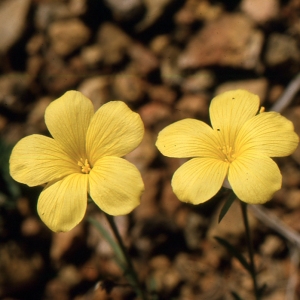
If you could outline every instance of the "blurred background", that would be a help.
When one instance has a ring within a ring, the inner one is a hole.
[[[91,99],[96,110],[106,101],[123,100],[135,111],[139,113],[145,125],[145,136],[140,146],[126,157],[141,170],[146,189],[142,197],[140,206],[129,215],[115,218],[142,282],[149,292],[149,299],[179,299],[185,300],[208,299],[232,299],[231,291],[237,291],[243,299],[252,299],[252,280],[239,262],[213,240],[215,235],[225,238],[247,255],[240,206],[235,202],[221,224],[216,220],[227,193],[221,190],[215,198],[199,206],[181,203],[172,192],[170,182],[173,172],[184,162],[179,159],[166,158],[160,155],[154,144],[159,131],[172,122],[189,117],[209,122],[208,109],[211,100],[215,95],[225,91],[240,88],[246,89],[258,95],[267,110],[277,101],[300,70],[300,0],[294,0],[97,0],[0,0],[0,299],[13,300],[65,300],[136,299],[134,293],[116,264],[110,247],[93,226],[84,221],[68,233],[52,233],[40,220],[36,211],[36,203],[42,187],[31,188],[17,183],[10,177],[8,162],[12,147],[23,137],[34,133],[48,134],[44,121],[44,112],[49,103],[71,89],[78,90]],[[250,223],[253,237],[259,284],[266,283],[265,300],[300,299],[299,256],[300,206],[300,153],[298,149],[291,157],[276,159],[283,175],[283,186],[265,206],[268,216],[259,218],[250,213]],[[293,122],[298,135],[300,131],[300,93],[296,94],[283,114]],[[95,205],[89,204],[87,215],[95,218],[107,227],[106,220]]]

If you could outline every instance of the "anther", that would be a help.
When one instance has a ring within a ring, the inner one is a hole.
[[[80,158],[79,162],[78,160],[78,164],[81,168],[82,173],[88,174],[91,170],[91,168],[89,164],[87,159],[83,160],[83,158]]]
[[[229,163],[233,161],[234,160],[236,156],[234,155],[233,148],[231,146],[227,145],[226,146],[220,147],[218,148],[221,150],[225,157],[224,156],[224,161]]]

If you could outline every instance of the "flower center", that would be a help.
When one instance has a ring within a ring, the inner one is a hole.
[[[222,152],[224,155],[224,161],[227,162],[231,163],[236,157],[234,151],[232,147],[228,145],[220,147],[219,148]]]
[[[82,173],[88,174],[91,170],[90,164],[89,163],[87,159],[83,160],[85,159],[81,158],[80,159],[78,162],[78,164],[81,168]]]

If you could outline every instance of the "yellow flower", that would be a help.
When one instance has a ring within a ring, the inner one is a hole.
[[[141,194],[144,189],[144,185],[139,172],[135,166],[121,157],[130,152],[139,145],[143,137],[144,129],[140,116],[132,111],[121,101],[114,101],[104,104],[95,114],[92,102],[79,92],[69,91],[48,106],[45,113],[45,122],[53,138],[35,134],[24,138],[17,143],[12,152],[10,159],[10,174],[17,181],[32,186],[47,184],[39,196],[37,207],[40,217],[49,228],[54,231],[69,231],[83,219],[87,205],[87,192],[102,210],[111,215],[127,214],[139,204]]]
[[[281,188],[282,177],[278,165],[269,157],[278,157],[290,155],[298,145],[299,139],[294,130],[293,124],[284,117],[275,112],[259,112],[259,97],[244,90],[228,91],[217,96],[212,100],[209,111],[212,127],[203,122],[193,119],[186,119],[173,123],[162,130],[159,134],[156,144],[161,153],[166,156],[180,158],[193,158],[181,166],[174,174],[172,181],[172,185],[174,192],[181,201],[197,204],[202,203],[213,197],[227,180],[237,197],[244,202],[255,204],[263,203],[271,199],[274,193]]]

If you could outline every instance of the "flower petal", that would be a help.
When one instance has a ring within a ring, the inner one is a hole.
[[[68,91],[61,97],[51,103],[47,108],[45,114],[45,122],[51,134],[56,141],[61,144],[63,148],[69,155],[71,157],[78,162],[81,158],[85,159],[86,157],[85,145],[86,137],[86,133],[91,119],[94,114],[94,110],[92,102],[82,94],[76,91]]]
[[[135,166],[124,159],[116,157],[106,156],[97,161],[95,165],[89,174],[90,180],[89,192],[91,197],[98,206],[105,212],[111,215],[123,215],[132,211],[140,202],[140,197],[144,189],[144,185],[140,174]]]
[[[13,149],[10,159],[10,175],[17,181],[32,186],[40,185],[55,179],[58,179],[75,172],[81,171],[74,161],[63,151],[58,143],[54,139],[40,135],[31,135],[20,140]]]
[[[267,113],[262,113],[252,118],[245,123],[238,135],[236,141],[236,151],[241,154],[244,150],[250,149],[258,151],[262,154],[272,157],[277,157],[291,155],[297,147],[299,143],[299,137],[294,131],[294,127],[291,121],[282,116],[278,113],[274,112],[265,112]]]
[[[61,232],[69,231],[79,223],[84,217],[87,205],[87,197],[88,175],[84,174],[71,174],[61,180],[49,183],[44,189],[40,195],[37,207],[38,213],[43,222],[54,232]]]
[[[261,154],[257,151],[248,150],[231,163],[228,174],[228,179],[234,192],[240,200],[252,204],[261,204],[266,202],[272,198],[273,194],[281,188],[282,177],[279,169],[276,163],[270,158]]]
[[[189,202],[193,204],[199,204],[204,202],[208,200],[214,196],[220,189],[223,183],[226,176],[229,164],[225,162],[219,160],[207,158],[194,158],[185,163],[174,173],[172,181],[173,192],[177,195],[178,199],[184,202]]]
[[[193,157],[204,157],[219,158],[220,154],[218,150],[218,143],[215,137],[213,129],[205,123],[201,121],[193,119],[185,119],[174,123],[166,127],[159,133],[156,144],[157,147],[163,155],[170,157],[184,158]]]
[[[233,145],[236,137],[239,131],[245,122],[256,115],[258,111],[260,102],[258,96],[248,92],[244,90],[237,90],[225,92],[213,98],[211,102],[210,109],[210,116],[212,127],[219,133],[220,145],[226,146],[227,145]]]
[[[104,104],[94,115],[87,133],[87,151],[89,158],[88,158],[93,166],[97,160],[104,156],[116,156],[121,157],[130,152],[138,146],[142,140],[144,133],[144,127],[141,119],[139,115],[131,110],[123,101],[112,101],[111,102]]]

